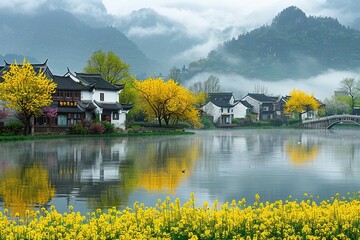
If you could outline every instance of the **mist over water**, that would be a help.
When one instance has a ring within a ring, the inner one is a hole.
[[[304,79],[286,79],[275,81],[267,81],[259,79],[251,79],[235,74],[225,74],[213,72],[207,72],[199,74],[190,79],[186,84],[186,88],[197,82],[203,82],[207,80],[210,75],[217,76],[219,79],[221,91],[226,92],[233,92],[238,100],[250,92],[254,92],[255,86],[261,86],[266,90],[266,94],[276,96],[282,95],[283,96],[288,95],[291,90],[296,89],[300,89],[309,93],[309,94],[314,93],[314,96],[320,100],[324,100],[326,98],[331,98],[335,91],[339,89],[339,82],[345,78],[351,78],[358,79],[360,75],[360,69],[349,71],[337,71],[331,69],[319,75]]]

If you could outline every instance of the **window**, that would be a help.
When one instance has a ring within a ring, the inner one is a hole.
[[[119,120],[119,113],[117,112],[113,112],[113,120]]]
[[[78,91],[74,92],[74,99],[80,99],[80,93],[81,92]]]
[[[74,125],[82,122],[81,119],[81,114],[79,113],[69,113],[67,116],[67,124],[65,125]]]
[[[66,122],[67,120],[66,115],[58,115],[58,126],[66,126]]]
[[[48,123],[47,119],[48,120],[46,116],[38,116],[40,117],[36,117],[36,125],[44,125],[48,124]]]
[[[104,101],[104,93],[100,93],[100,101]]]

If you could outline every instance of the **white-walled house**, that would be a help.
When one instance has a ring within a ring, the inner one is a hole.
[[[119,102],[119,95],[124,87],[124,85],[115,85],[108,82],[99,74],[73,73],[69,71],[64,75],[70,77],[74,81],[82,85],[86,86],[91,87],[91,91],[81,91],[81,100],[83,103],[93,105],[95,108],[95,114],[99,114],[99,119],[104,120],[109,119],[111,123],[115,125],[118,128],[125,129],[126,115],[130,109],[132,109],[133,105],[121,104]]]
[[[245,101],[235,100],[233,93],[209,93],[207,101],[200,109],[207,115],[212,117],[214,123],[221,125],[232,124],[232,120],[236,118],[244,118],[249,113],[252,106]]]
[[[279,97],[275,97],[264,95],[266,94],[258,93],[248,93],[247,95],[242,98],[242,100],[247,102],[251,105],[253,106],[252,111],[252,113],[256,115],[257,116],[257,120],[269,120],[275,118],[277,115],[277,105]]]
[[[124,87],[124,85],[115,85],[108,82],[99,74],[72,73],[69,69],[67,73],[63,76],[53,75],[46,62],[39,64],[32,64],[36,72],[43,71],[46,76],[57,84],[56,91],[52,97],[53,101],[50,107],[57,109],[57,117],[54,119],[50,119],[45,115],[35,118],[34,121],[35,130],[43,126],[62,127],[69,127],[73,125],[93,120],[97,117],[101,120],[109,120],[117,128],[125,129],[126,115],[133,105],[119,103],[119,95]],[[8,70],[11,64],[5,62],[5,66],[0,66],[0,83],[3,72]]]

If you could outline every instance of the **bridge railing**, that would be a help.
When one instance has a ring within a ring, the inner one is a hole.
[[[360,119],[360,115],[354,115],[345,114],[341,115],[335,115],[324,117],[322,117],[314,119],[306,120],[302,121],[302,124],[307,124],[319,122],[322,122],[336,120],[356,120]]]

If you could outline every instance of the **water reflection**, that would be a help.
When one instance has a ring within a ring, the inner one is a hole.
[[[178,137],[159,137],[155,140],[150,138],[126,139],[75,139],[8,143],[0,145],[0,167],[1,185],[0,197],[3,207],[10,208],[12,212],[23,210],[29,205],[42,205],[50,202],[51,198],[55,196],[55,188],[50,188],[47,192],[43,187],[55,186],[57,198],[66,199],[66,205],[75,204],[83,205],[83,201],[87,202],[86,208],[92,210],[114,206],[123,207],[127,205],[131,193],[140,189],[155,193],[162,192],[170,194],[174,194],[180,183],[190,175],[193,166],[200,155],[199,139],[180,141]],[[30,197],[30,193],[37,194],[31,187],[41,189],[43,194],[51,194],[46,198],[39,199],[37,195]],[[29,190],[26,196],[15,196],[23,192],[20,188]],[[26,167],[30,165],[38,166],[37,169]],[[31,180],[36,180],[37,186],[32,184]],[[14,201],[15,198],[23,200]]]
[[[48,171],[44,167],[37,165],[30,166],[27,166],[23,168],[14,168],[8,169],[1,174],[0,181],[0,195],[3,201],[3,206],[9,209],[12,217],[17,213],[24,216],[27,209],[33,209],[35,205],[42,206],[49,202],[55,195],[56,190],[51,184],[48,177]]]
[[[286,152],[292,164],[297,165],[302,165],[306,164],[311,161],[315,160],[317,156],[319,147],[318,143],[317,143],[312,140],[305,137],[302,138],[297,141],[291,140],[289,140],[286,144]]]
[[[164,141],[164,142],[146,145],[145,154],[136,154],[137,162],[141,162],[139,178],[138,177],[137,187],[142,188],[148,191],[162,192],[174,194],[180,183],[182,181],[190,174],[193,166],[200,154],[199,141],[194,141],[192,145],[180,145],[174,141]],[[146,155],[146,161],[144,158]]]
[[[0,210],[5,207],[13,212],[18,211],[23,212],[28,206],[55,205],[59,211],[66,211],[68,205],[72,205],[79,211],[85,212],[113,206],[123,208],[137,201],[152,205],[167,195],[185,200],[194,192],[198,202],[217,199],[221,202],[244,198],[252,199],[257,192],[263,200],[285,199],[290,195],[300,198],[306,192],[315,196],[319,195],[325,198],[341,191],[358,191],[360,187],[360,134],[353,131],[333,131],[267,130],[215,130],[213,131],[200,131],[190,136],[178,136],[135,138],[86,138],[4,143],[0,143]]]

